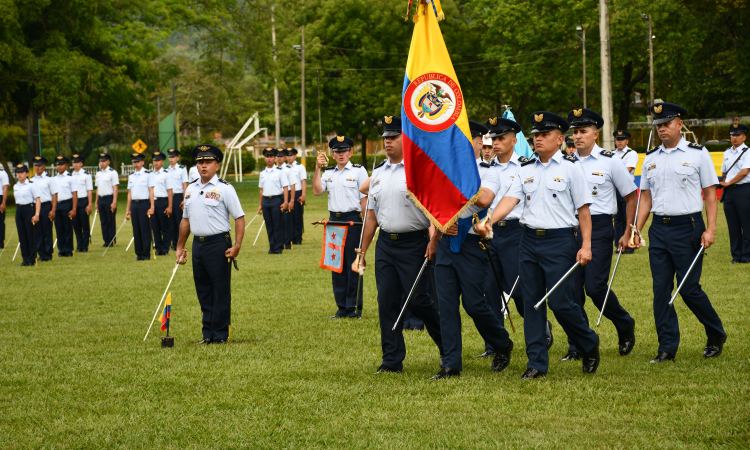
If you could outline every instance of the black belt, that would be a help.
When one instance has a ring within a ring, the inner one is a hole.
[[[139,203],[148,202],[151,200],[140,200],[132,199],[133,204],[134,203]]]
[[[17,204],[17,208],[32,207],[36,204],[31,203],[33,204]]]
[[[195,240],[202,243],[205,242],[210,242],[219,240],[227,238],[229,238],[229,235],[227,231],[226,233],[222,233],[209,236],[202,236],[204,237],[195,236],[194,239]]]
[[[282,197],[282,194],[278,194],[280,195],[268,196],[264,196],[264,199],[276,199],[274,198]]]
[[[110,198],[114,195],[112,194],[108,194],[110,195],[100,195],[99,198]]]
[[[594,215],[591,215],[591,220],[593,221],[604,220],[608,220],[612,221],[613,217],[612,215],[608,214],[598,214]],[[580,220],[579,216],[577,215],[575,216],[577,220]]]
[[[47,204],[51,204],[51,200],[49,201],[45,201],[41,202],[42,205]]]
[[[677,216],[662,216],[654,214],[653,217],[653,223],[673,224],[693,222],[697,220],[702,220],[702,216],[701,213],[694,213],[690,214]]]
[[[539,236],[549,236],[575,234],[575,228],[569,228],[547,229],[535,229],[527,227],[524,227],[525,234]]]
[[[520,226],[520,220],[518,219],[514,219],[512,220],[502,220],[493,225],[493,229],[495,227],[515,227]]]
[[[334,212],[330,211],[330,215],[333,217],[339,218],[360,217],[360,213],[359,211],[339,212]]]
[[[381,228],[379,234],[379,238],[384,239],[382,238],[393,240],[404,240],[420,238],[428,236],[428,229],[419,230],[410,232],[400,233],[390,233],[385,231]]]
[[[168,199],[168,197],[155,197],[154,200],[157,200]]]
[[[58,200],[58,206],[64,203],[68,202],[72,203],[72,198],[64,200]]]
[[[736,184],[735,182],[735,184],[728,186],[728,188],[737,189],[742,188],[746,188],[750,187],[750,183]],[[1,199],[1,195],[0,197]]]

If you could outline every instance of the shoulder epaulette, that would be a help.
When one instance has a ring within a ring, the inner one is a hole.
[[[192,184],[198,181],[198,179],[197,179],[190,181],[189,184]]]
[[[66,172],[67,176],[72,176],[70,172]]]
[[[330,170],[336,168],[336,165],[332,165],[334,166],[331,166],[323,168],[323,172],[324,171]]]
[[[28,179],[29,184],[30,183],[32,183],[34,182],[30,179]]]
[[[176,166],[180,168],[185,168],[185,166],[181,165]]]
[[[600,153],[600,155],[611,158],[613,155],[614,154],[610,151],[606,150],[602,150]]]
[[[383,161],[375,166],[375,169],[379,168],[385,164],[386,162],[386,160],[383,160]]]
[[[656,151],[661,147],[659,146],[657,146],[647,151],[646,154],[648,155],[655,152]]]
[[[362,166],[361,164],[352,164],[352,167],[359,168],[363,167]]]
[[[517,160],[519,163],[523,164],[529,161],[529,159],[523,156],[519,156]]]
[[[521,165],[522,167],[527,165],[532,164],[536,162],[536,158],[534,158],[528,159],[527,157],[526,161],[522,162]]]
[[[492,166],[492,165],[487,163],[483,161],[481,162],[480,162],[479,166],[482,167],[488,168]]]
[[[694,143],[688,143],[688,147],[696,149],[701,150],[704,148],[702,145]]]
[[[218,180],[221,184],[222,183],[226,185],[230,185],[230,183],[220,178],[218,178]]]
[[[279,166],[275,166],[276,169],[281,170],[283,169]]]
[[[579,160],[575,157],[576,156],[571,155],[563,155],[563,159],[564,159],[570,162],[575,162]]]
[[[144,172],[148,174],[149,173],[151,173],[151,171],[149,170],[144,170]]]

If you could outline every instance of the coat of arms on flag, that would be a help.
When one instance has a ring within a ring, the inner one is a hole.
[[[343,267],[343,253],[345,241],[348,231],[348,227],[328,224],[326,224],[324,230],[324,236],[322,253],[319,267],[325,269],[338,273],[342,273]]]

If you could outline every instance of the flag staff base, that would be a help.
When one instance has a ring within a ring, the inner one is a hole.
[[[161,339],[161,347],[166,348],[172,348],[174,345],[174,336],[162,336]]]

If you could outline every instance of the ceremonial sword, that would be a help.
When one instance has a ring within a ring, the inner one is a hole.
[[[672,306],[675,299],[681,288],[690,274],[697,260],[701,255],[706,245],[701,245],[700,249],[695,257],[677,289],[669,302],[669,305]]]
[[[642,192],[638,188],[638,196],[635,213],[634,219],[634,223],[632,225],[631,236],[629,242],[631,246],[634,245],[634,238],[637,232],[642,241],[643,240],[641,236],[637,231],[637,221]],[[653,126],[652,126],[649,137],[646,149],[648,150],[650,146],[651,139],[653,132]]]
[[[425,269],[425,268],[429,261],[429,258],[425,258],[425,259],[422,265],[414,283],[409,293],[398,317],[395,323],[392,328],[392,331],[395,332],[397,327],[400,322],[402,317],[419,282]]]
[[[357,254],[355,261],[358,269],[359,276],[358,280],[357,295],[356,299],[357,303],[357,308],[356,315],[361,315],[363,304],[362,296],[360,296],[360,289],[361,289],[364,270],[361,265],[361,249],[364,235],[365,227],[367,221],[369,197],[369,188],[365,203],[365,208],[359,240],[359,246],[354,250]],[[378,146],[376,146],[376,150],[373,159],[373,167],[371,173],[371,178],[374,174],[374,170],[377,162]]]
[[[614,269],[611,278],[609,282],[607,291],[600,313],[597,323],[597,326],[599,326],[601,321],[604,310],[606,306],[607,301],[616,272],[624,249],[618,249],[618,255]]]
[[[576,262],[563,276],[547,293],[534,307],[535,310],[538,310],[540,306],[541,306],[563,281],[565,281],[574,270],[580,265],[580,261],[576,261]]]

